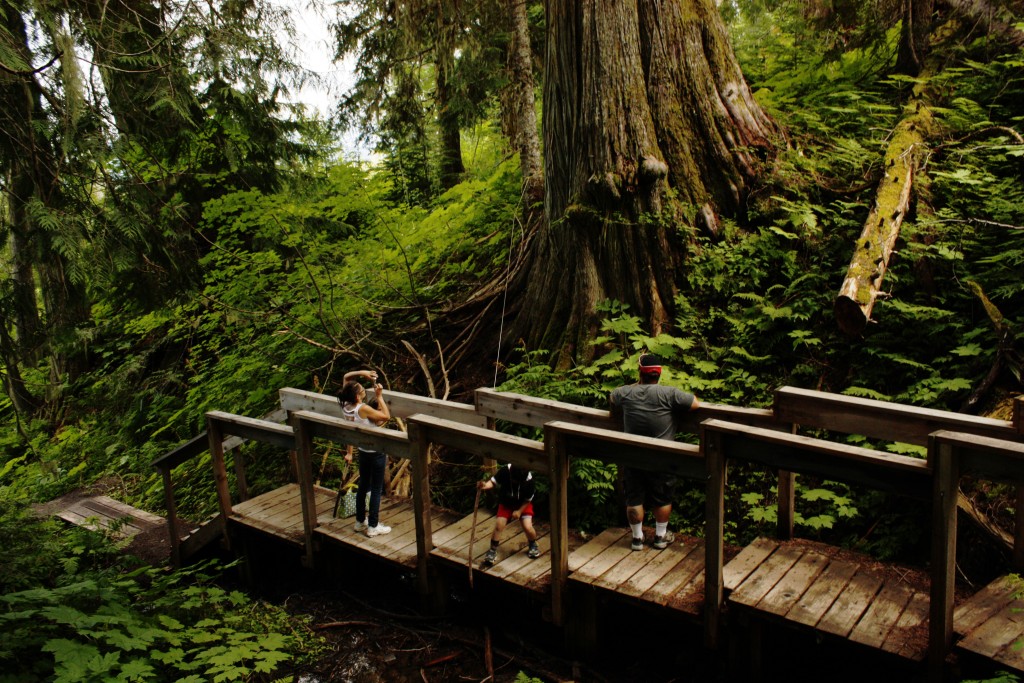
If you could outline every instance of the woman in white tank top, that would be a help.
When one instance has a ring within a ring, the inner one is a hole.
[[[361,370],[347,373],[344,378],[342,390],[338,398],[345,419],[361,425],[372,426],[383,426],[390,418],[390,411],[382,396],[383,386],[376,382],[377,373],[373,371]],[[371,537],[389,533],[392,528],[379,523],[379,510],[387,459],[386,453],[365,450],[359,448],[359,478],[357,492],[355,531],[365,531],[366,535]],[[366,389],[354,379],[357,377],[364,377],[374,382],[376,408],[364,402],[366,395]],[[352,456],[350,452],[345,458],[351,463]],[[366,502],[367,492],[370,496],[369,506]]]

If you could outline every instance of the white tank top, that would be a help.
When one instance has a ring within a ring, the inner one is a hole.
[[[360,416],[359,411],[359,407],[364,404],[359,403],[355,405],[346,404],[342,408],[344,419],[357,424],[367,426],[374,426],[374,424],[367,418]]]

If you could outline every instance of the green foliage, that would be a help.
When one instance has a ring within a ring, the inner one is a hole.
[[[5,549],[5,563],[16,562],[18,557],[33,561],[3,566],[0,617],[0,681],[180,681],[248,681],[259,675],[280,675],[292,661],[315,654],[321,643],[302,621],[291,618],[284,611],[214,583],[223,569],[209,564],[178,572],[116,564],[120,554],[99,535],[75,528],[60,536],[52,525],[26,518],[5,507],[0,510],[0,522],[10,542]]]

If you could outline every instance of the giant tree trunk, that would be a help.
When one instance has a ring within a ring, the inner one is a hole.
[[[508,54],[509,83],[502,97],[504,129],[519,155],[523,182],[525,203],[528,207],[543,196],[543,183],[540,141],[537,126],[533,70],[533,60],[530,41],[527,8],[527,0],[510,0],[508,4],[509,25],[511,36]]]
[[[897,57],[896,70],[901,73],[912,75],[917,75],[921,70],[928,46],[928,39],[932,24],[933,0],[903,0],[903,13],[901,29],[901,36]]]
[[[682,279],[681,246],[689,229],[716,230],[720,215],[738,216],[757,171],[757,153],[764,153],[775,133],[775,126],[754,101],[727,42],[724,26],[711,0],[640,0],[634,4],[599,0],[547,0],[546,11],[548,24],[543,125],[545,146],[546,226],[533,244],[533,258],[516,331],[532,347],[557,351],[563,363],[588,351],[583,343],[597,328],[596,304],[610,298],[629,305],[653,334],[671,323],[676,284]]]

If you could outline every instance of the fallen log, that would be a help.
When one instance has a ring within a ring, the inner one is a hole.
[[[894,251],[894,247],[909,206],[915,172],[926,151],[925,141],[932,122],[931,112],[920,97],[916,97],[904,108],[904,116],[895,129],[885,155],[885,174],[878,188],[872,208],[856,243],[847,274],[834,304],[835,315],[840,328],[844,333],[854,336],[861,334],[870,319],[875,300],[880,297],[883,279]]]

